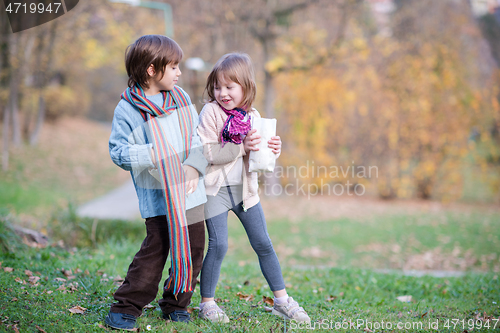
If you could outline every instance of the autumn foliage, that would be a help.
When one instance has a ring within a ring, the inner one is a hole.
[[[281,133],[284,133],[285,152],[280,160],[287,165],[314,165],[347,167],[376,166],[379,172],[377,177],[352,177],[351,173],[334,179],[310,172],[302,181],[308,183],[342,182],[349,178],[352,182],[368,184],[373,192],[384,198],[433,198],[447,201],[462,198],[464,189],[464,180],[468,173],[481,174],[477,179],[499,195],[499,170],[498,135],[491,129],[500,119],[498,87],[500,82],[497,68],[488,73],[481,73],[478,64],[484,57],[479,51],[480,32],[465,8],[425,2],[436,13],[423,12],[425,4],[415,4],[411,11],[397,10],[393,22],[407,22],[401,26],[394,25],[392,37],[368,33],[362,22],[351,21],[348,36],[329,62],[316,66],[308,71],[296,71],[280,74],[276,86]],[[426,19],[411,26],[406,23],[420,14]],[[321,40],[324,31],[310,32],[311,40]],[[291,40],[283,52],[293,53],[293,47],[300,47]],[[444,12],[453,17],[444,24],[440,20]],[[284,55],[280,55],[271,66],[280,64]]]
[[[206,71],[197,72],[184,68],[180,83],[188,92],[199,109],[201,105],[201,91],[210,67],[222,54],[233,51],[247,52],[253,59],[257,71],[258,91],[256,106],[264,116],[278,118],[278,134],[283,138],[283,153],[278,161],[283,169],[291,167],[355,169],[356,173],[340,172],[334,178],[330,172],[312,173],[297,178],[300,183],[313,184],[344,183],[363,184],[369,193],[384,198],[421,198],[447,201],[475,197],[471,192],[478,190],[488,193],[486,200],[498,200],[500,193],[500,75],[498,67],[498,49],[492,28],[497,22],[491,17],[487,21],[475,18],[467,1],[393,0],[394,8],[381,19],[371,5],[385,1],[342,0],[216,1],[211,2],[171,0],[174,15],[175,37],[185,52],[185,58],[200,57],[207,63]],[[149,9],[93,0],[81,4],[67,15],[43,26],[0,40],[6,52],[0,54],[0,113],[3,119],[3,166],[8,169],[9,142],[20,147],[22,140],[36,144],[42,121],[55,121],[62,116],[88,116],[100,120],[109,120],[126,82],[122,55],[127,45],[142,34],[164,32],[163,14]],[[278,178],[282,186],[298,180],[286,173]],[[375,167],[378,173],[369,175],[357,171]],[[500,22],[496,33],[500,34]]]

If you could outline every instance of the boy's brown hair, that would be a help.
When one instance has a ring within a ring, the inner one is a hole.
[[[173,40],[165,36],[159,35],[144,35],[136,40],[135,42],[127,47],[125,54],[125,63],[128,76],[128,86],[132,88],[137,84],[144,89],[148,89],[150,76],[148,75],[147,70],[152,64],[156,74],[161,79],[164,74],[165,66],[171,63],[177,64],[182,60],[183,52],[179,45]]]
[[[208,101],[211,102],[215,101],[214,89],[218,83],[219,79],[222,78],[235,82],[241,85],[243,89],[243,105],[246,110],[250,110],[255,99],[256,95],[256,87],[254,71],[250,57],[244,53],[228,53],[221,57],[214,66],[208,77],[205,89],[208,96]]]

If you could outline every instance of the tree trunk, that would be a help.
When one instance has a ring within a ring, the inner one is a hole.
[[[30,134],[30,130],[32,119],[32,112],[27,112],[25,115],[23,122],[22,131],[22,135],[25,140],[26,140],[29,138]]]
[[[264,109],[265,117],[270,118],[276,118],[274,107],[275,96],[274,87],[274,78],[273,74],[266,70],[265,66],[272,56],[271,53],[273,40],[269,39],[263,39],[261,41],[263,49],[263,56],[264,60],[263,65],[264,66],[263,71],[265,75],[264,80]],[[282,194],[282,188],[279,180],[276,176],[275,171],[271,174],[267,174],[265,177],[264,188],[264,194],[271,198],[275,197]],[[278,165],[278,160],[276,160],[276,164],[275,169]]]
[[[275,116],[274,104],[275,96],[273,82],[274,84],[274,76],[270,73],[267,71],[265,71],[264,86],[264,109],[266,117],[270,118],[274,118]]]
[[[36,123],[35,127],[30,137],[30,145],[34,146],[35,145],[37,144],[39,140],[39,136],[42,128],[45,116],[45,103],[44,98],[42,94],[42,92],[40,92],[39,99],[39,104]]]
[[[9,56],[10,54],[10,39],[9,37],[10,27],[7,20],[2,20],[0,24],[0,89],[8,89],[9,75],[11,73],[10,60]],[[8,106],[0,106],[3,112],[2,119],[3,117],[2,148],[2,169],[7,172],[9,165],[9,134],[10,112]]]
[[[12,135],[13,136],[12,140],[13,144],[17,146],[21,144],[21,130],[19,118],[19,110],[18,106],[19,92],[19,86],[20,82],[19,77],[19,70],[21,67],[20,60],[18,56],[19,54],[20,42],[20,38],[19,34],[12,34],[10,37],[10,56],[12,60],[11,67],[11,71],[9,81],[9,88],[8,111],[11,115]]]
[[[3,120],[3,129],[2,138],[3,142],[2,155],[2,167],[3,171],[7,171],[9,167],[9,132],[10,114],[10,110],[7,108],[4,109]]]
[[[19,146],[22,142],[21,133],[21,127],[19,117],[19,78],[15,75],[11,75],[10,93],[9,100],[9,110],[11,114],[12,126],[12,132],[13,136],[12,141],[15,146]]]
[[[43,94],[43,90],[47,85],[49,76],[48,73],[52,67],[53,59],[53,53],[56,34],[57,23],[53,22],[50,28],[48,44],[46,46],[45,34],[39,34],[40,39],[38,49],[35,51],[38,55],[38,60],[41,65],[36,72],[36,82],[39,92],[39,102],[35,127],[29,139],[30,145],[34,146],[38,144],[40,133],[44,123],[46,109],[45,100]]]

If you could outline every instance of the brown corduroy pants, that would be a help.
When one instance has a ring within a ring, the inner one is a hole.
[[[147,218],[145,222],[147,235],[129,267],[126,277],[123,283],[113,295],[117,303],[112,304],[110,311],[117,313],[124,313],[139,317],[142,313],[142,309],[156,298],[163,271],[169,252],[169,237],[166,216],[157,216],[151,218]],[[203,204],[187,212],[188,228],[193,270],[192,281],[193,291],[196,286],[196,280],[202,268],[205,243],[205,226],[203,216]],[[179,293],[175,298],[171,287],[165,290],[166,282],[165,280],[162,298],[158,301],[164,315],[177,310],[186,310],[191,300],[192,292]]]

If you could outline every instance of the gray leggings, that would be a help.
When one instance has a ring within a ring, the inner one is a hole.
[[[204,260],[201,275],[201,283],[200,288],[201,296],[207,298],[213,298],[215,295],[215,290],[220,274],[221,265],[228,248],[228,231],[227,224],[228,210],[232,210],[237,216],[245,229],[251,245],[258,257],[261,270],[266,280],[272,291],[285,289],[285,285],[277,256],[274,250],[270,239],[267,230],[266,222],[260,202],[256,205],[250,208],[245,212],[242,207],[242,202],[234,206],[234,199],[230,187],[222,187],[218,196],[219,200],[209,200],[205,207],[212,210],[215,208],[221,209],[224,204],[220,199],[219,195],[227,198],[228,193],[231,200],[230,208],[216,216],[206,219],[206,224],[209,236],[208,250]]]

